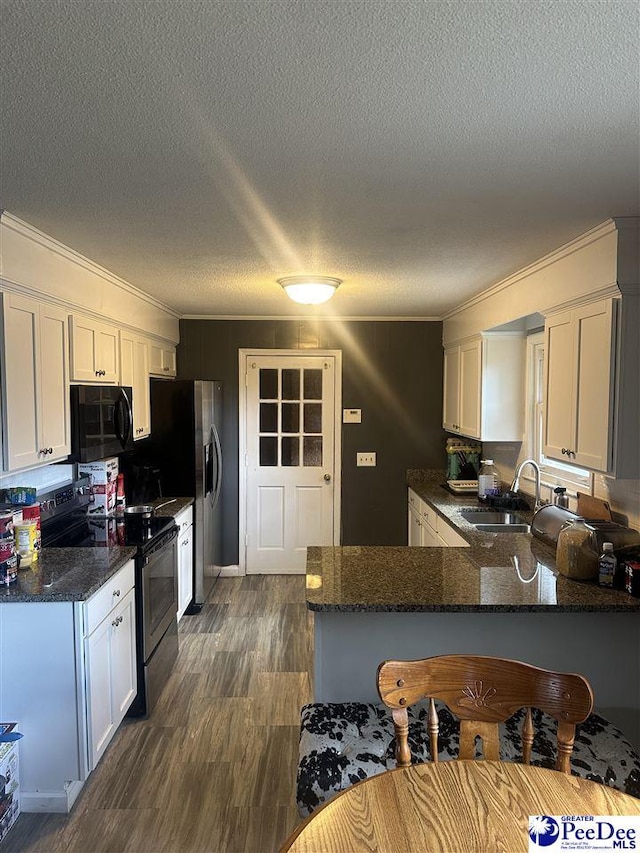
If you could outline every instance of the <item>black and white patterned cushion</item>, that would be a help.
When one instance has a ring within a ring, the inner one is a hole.
[[[395,767],[395,742],[392,717],[389,710],[382,704],[348,703],[333,704],[315,703],[302,707],[297,786],[297,801],[300,814],[304,817],[335,794],[358,781]],[[592,714],[586,722],[577,727],[575,743],[571,759],[572,773],[611,786],[640,799],[640,757],[614,726],[602,717]],[[536,765],[553,768],[556,754],[556,723],[551,717],[535,709],[532,713],[535,732],[531,761]],[[409,744],[413,763],[430,760],[426,725],[427,709],[424,703],[408,708],[409,726]],[[458,751],[458,722],[445,706],[436,703],[440,723],[439,740],[439,760],[455,759]],[[521,730],[524,713],[522,709],[500,727],[501,755],[503,760],[521,761]]]

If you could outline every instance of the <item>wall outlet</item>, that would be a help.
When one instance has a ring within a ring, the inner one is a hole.
[[[376,467],[376,452],[357,452],[357,467]]]

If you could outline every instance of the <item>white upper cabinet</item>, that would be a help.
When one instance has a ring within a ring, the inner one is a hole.
[[[2,340],[2,387],[4,470],[9,471],[66,458],[70,452],[68,335],[67,331],[68,312],[49,304],[39,302],[15,293],[3,293],[2,298],[3,335]]]
[[[638,429],[638,397],[639,375],[637,313],[634,327],[633,316],[637,309],[638,299],[626,298],[622,299],[604,299],[547,317],[545,325],[545,456],[596,471],[615,474],[620,477],[633,478],[638,475],[638,449],[640,442]]]
[[[118,328],[74,313],[70,319],[71,341],[71,380],[75,382],[113,384],[118,384]]]
[[[134,439],[140,439],[150,435],[150,396],[149,373],[149,352],[148,341],[144,338],[126,331],[120,331],[120,350],[121,354],[120,375],[120,385],[132,387],[133,391],[133,407]]]
[[[444,430],[465,436],[486,441],[521,441],[523,432],[525,369],[525,341],[523,333],[484,333],[472,340],[446,349],[444,355],[443,422]]]
[[[177,374],[176,367],[176,352],[175,347],[149,340],[149,371],[152,376],[171,378],[175,378]]]

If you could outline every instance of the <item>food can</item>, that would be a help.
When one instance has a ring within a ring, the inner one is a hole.
[[[10,537],[0,540],[0,562],[3,562],[9,559],[15,555],[15,545],[13,537],[8,538]]]
[[[33,521],[15,525],[16,548],[19,554],[24,558],[23,562],[27,565],[32,561],[37,559],[38,553],[37,549],[38,539],[37,523]]]
[[[13,537],[14,523],[14,512],[11,510],[0,510],[0,539],[11,537]]]
[[[18,572],[18,558],[15,554],[7,560],[0,562],[0,583],[7,585],[17,580]]]
[[[33,521],[36,523],[37,534],[36,545],[36,549],[40,550],[41,544],[41,520],[40,503],[22,507],[22,513],[24,524]]]

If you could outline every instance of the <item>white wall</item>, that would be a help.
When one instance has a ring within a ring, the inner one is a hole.
[[[79,254],[8,213],[3,211],[0,221],[0,275],[3,289],[17,290],[58,302],[68,308],[75,309],[97,317],[113,321],[117,325],[154,336],[175,345],[179,340],[179,315],[171,309]]]

